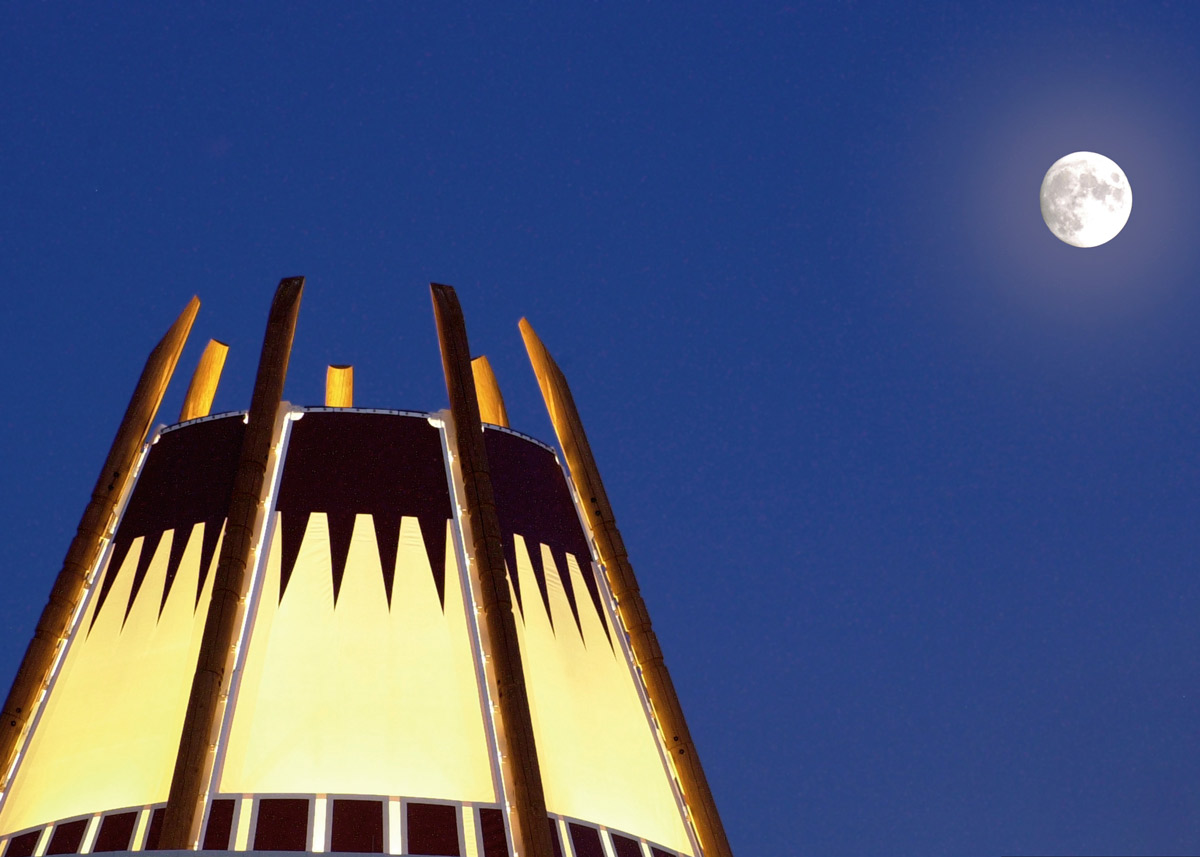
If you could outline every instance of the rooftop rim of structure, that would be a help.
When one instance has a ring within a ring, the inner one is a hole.
[[[440,419],[442,412],[438,411],[434,412],[376,408],[313,406],[302,406],[292,405],[292,410],[304,413],[343,412],[404,416],[431,419]],[[164,426],[159,430],[158,435],[165,434],[200,423],[239,416],[245,417],[248,413],[245,409],[222,412]],[[541,446],[557,456],[557,452],[552,445],[528,434],[508,427],[483,422],[484,427],[512,435]]]

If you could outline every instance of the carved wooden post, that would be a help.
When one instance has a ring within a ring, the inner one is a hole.
[[[222,544],[170,790],[159,846],[162,850],[190,850],[197,835],[205,784],[211,761],[209,751],[220,705],[220,695],[236,631],[248,562],[254,539],[254,525],[263,492],[264,479],[283,389],[305,278],[298,277],[281,280],[273,300],[251,401],[239,462],[231,495]]]
[[[40,691],[47,681],[59,646],[69,631],[70,623],[84,591],[87,575],[99,556],[102,540],[112,522],[115,510],[169,382],[200,306],[199,298],[193,297],[181,314],[149,355],[75,535],[4,704],[0,733],[0,777],[7,775],[19,739],[36,703]]]
[[[630,636],[631,647],[674,764],[705,857],[732,857],[732,852],[699,759],[630,562],[566,379],[526,319],[520,320],[520,329],[551,419],[585,511],[585,516],[611,584],[621,619]]]
[[[473,553],[481,586],[481,606],[487,626],[498,697],[497,702],[509,752],[504,769],[513,810],[513,840],[520,857],[552,857],[553,853],[535,741],[499,527],[487,459],[465,325],[457,296],[450,286],[431,284],[435,312],[464,488],[464,500],[473,542]]]

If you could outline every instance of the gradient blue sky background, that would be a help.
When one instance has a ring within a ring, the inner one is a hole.
[[[0,685],[14,673],[147,352],[194,292],[205,303],[160,419],[171,423],[206,338],[232,345],[216,410],[246,407],[272,289],[287,274],[308,277],[286,396],[301,405],[321,402],[325,363],[355,363],[358,404],[436,410],[446,403],[427,282],[457,286],[475,350],[492,357],[516,429],[552,438],[515,323],[528,315],[570,379],[737,855],[1200,854],[1200,526],[1200,291],[1199,287],[1200,8],[1191,3],[900,3],[447,5],[261,4],[3,4],[0,46],[0,353],[3,358]],[[1117,240],[1089,251],[1058,243],[1038,216],[1038,184],[1053,160],[1085,148],[1121,163],[1134,189],[1133,217]]]

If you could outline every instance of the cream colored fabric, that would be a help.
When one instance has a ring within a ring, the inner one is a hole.
[[[583,637],[578,633],[551,550],[540,545],[554,627],[544,609],[524,540],[516,537],[517,572],[523,597],[524,622],[518,613],[517,624],[548,811],[589,821],[645,838],[688,855],[692,850],[651,725],[636,687],[633,671],[618,643],[611,646],[589,597],[575,556],[567,554],[567,564],[579,608]]]
[[[71,816],[166,801],[213,580],[211,568],[198,609],[194,609],[204,524],[196,524],[190,534],[168,531],[160,541],[127,621],[124,613],[144,540],[136,538],[124,560],[95,624],[88,631],[98,598],[91,597],[0,814],[0,835]],[[162,616],[158,615],[172,540],[178,536],[189,540]]]
[[[293,574],[280,604],[280,544],[275,537],[252,632],[219,787],[221,793],[324,793],[399,795],[485,802],[496,801],[478,684],[453,544],[448,544],[444,613],[440,605],[417,519],[402,519],[392,606],[388,609],[372,517],[358,514],[336,608],[333,599],[328,523],[323,512],[311,515]]]

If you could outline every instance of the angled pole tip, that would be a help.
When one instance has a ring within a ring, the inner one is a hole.
[[[326,382],[325,405],[329,407],[337,407],[348,408],[353,406],[354,371],[352,365],[327,365]]]
[[[515,851],[529,857],[553,857],[553,849],[529,700],[502,545],[502,536],[495,506],[473,369],[463,314],[453,287],[430,283],[454,429],[452,441],[463,484],[462,498],[483,619],[487,629],[487,651],[496,688],[496,717],[507,749],[502,751],[503,778]]]
[[[102,540],[123,493],[199,310],[200,300],[194,296],[149,354],[76,532],[3,706],[3,715],[0,719],[0,790],[7,786],[3,779],[36,706],[42,689],[48,680],[57,654],[69,631],[89,573],[100,556]]]
[[[186,340],[197,316],[201,303],[198,296],[193,296],[157,345],[155,350],[168,349],[177,342],[181,340]]]
[[[228,351],[228,345],[215,339],[210,339],[202,354],[187,391],[179,418],[180,423],[209,415],[219,383]]]
[[[552,423],[580,498],[583,514],[610,583],[651,708],[658,723],[704,857],[732,857],[731,849],[684,715],[616,521],[567,380],[527,320],[522,318],[518,324]]]
[[[504,400],[494,371],[487,357],[482,355],[471,360],[471,366],[482,422],[507,428],[510,426]]]
[[[299,277],[282,279],[275,293],[268,319],[234,482],[228,503],[223,536],[165,810],[159,844],[165,850],[189,850],[195,847],[201,821],[206,782],[211,772],[210,738],[219,714],[246,583],[255,536],[254,525],[260,504],[264,501],[264,480],[280,420],[280,407],[305,278]]]

